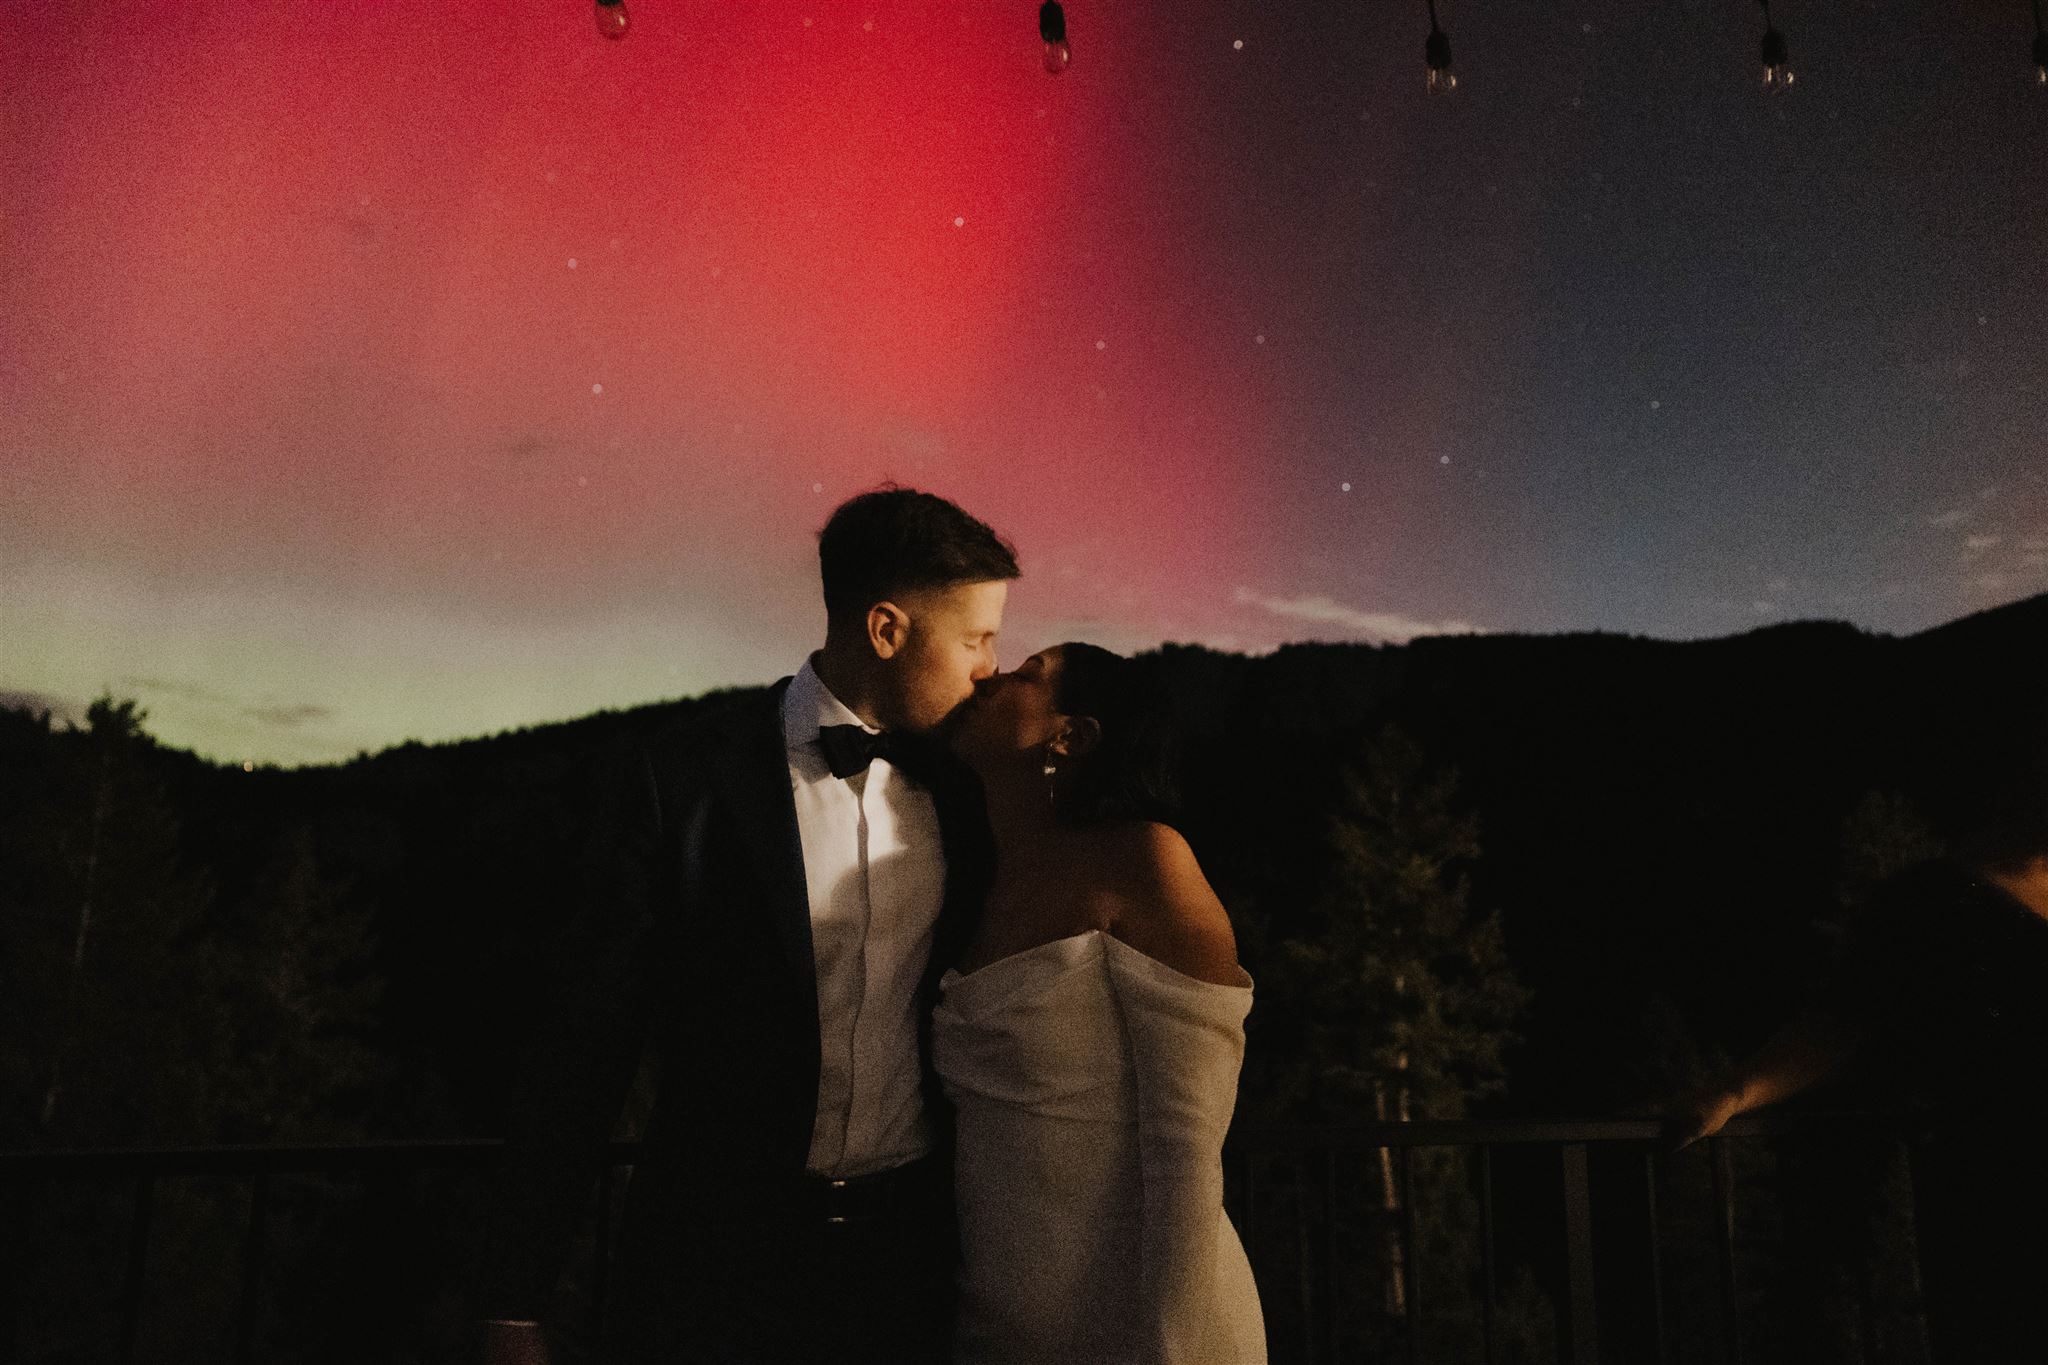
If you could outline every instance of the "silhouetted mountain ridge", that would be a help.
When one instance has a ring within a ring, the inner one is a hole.
[[[1453,769],[1481,825],[1474,902],[1505,913],[1510,955],[1536,1000],[1505,1104],[1517,1110],[1597,1110],[1665,1083],[1680,1034],[1733,1050],[1756,1040],[1820,970],[1823,927],[1839,912],[1844,822],[1866,796],[1896,792],[1921,809],[2000,753],[2000,738],[2037,711],[2048,668],[2048,595],[1898,638],[1835,622],[1789,622],[1718,639],[1672,642],[1605,633],[1428,637],[1403,645],[1303,643],[1255,659],[1177,643],[1157,651],[1163,687],[1188,749],[1186,832],[1227,903],[1284,931],[1317,894],[1342,769],[1387,725],[1408,733],[1438,766]],[[388,1047],[412,1086],[379,1122],[392,1132],[493,1129],[508,1044],[576,925],[573,866],[604,833],[604,756],[752,692],[738,687],[447,744],[408,743],[338,766],[246,773],[157,748],[154,759],[181,817],[186,857],[214,879],[223,905],[260,899],[265,854],[307,830],[320,876],[375,915]]]

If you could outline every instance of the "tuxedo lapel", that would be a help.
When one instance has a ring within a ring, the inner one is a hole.
[[[815,1000],[813,950],[804,862],[781,718],[781,702],[791,679],[785,677],[736,723],[709,776],[724,808],[731,812],[743,852],[761,894],[761,908],[781,948],[787,969],[804,982],[804,994]]]

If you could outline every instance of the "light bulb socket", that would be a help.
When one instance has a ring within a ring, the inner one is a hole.
[[[1773,27],[1768,28],[1762,39],[1760,48],[1763,64],[1768,68],[1777,68],[1788,64],[1788,51],[1786,42],[1782,34]]]
[[[2032,53],[2033,61],[2037,68],[2048,69],[2048,32],[2037,32],[2032,44]]]
[[[1067,42],[1066,24],[1063,9],[1057,0],[1045,0],[1039,10],[1039,30],[1042,40],[1049,44],[1058,44]]]
[[[1434,71],[1447,71],[1451,64],[1450,46],[1447,34],[1433,27],[1425,42],[1425,58],[1427,66]]]

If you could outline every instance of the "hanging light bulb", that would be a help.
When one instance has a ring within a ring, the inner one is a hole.
[[[1045,0],[1039,10],[1039,32],[1044,45],[1044,68],[1049,75],[1060,75],[1067,67],[1070,60],[1070,52],[1063,9],[1057,0]]]
[[[2041,0],[2033,0],[2033,15],[2036,26],[2036,33],[2032,46],[2032,57],[2036,70],[2037,84],[2048,85],[2048,29],[2044,29],[2041,7]]]
[[[1457,78],[1451,67],[1451,57],[1448,37],[1438,26],[1433,0],[1429,0],[1430,30],[1425,43],[1425,57],[1427,72],[1427,91],[1431,94],[1449,94],[1457,88]]]
[[[1760,50],[1764,68],[1763,83],[1767,92],[1787,90],[1794,84],[1795,76],[1789,64],[1788,48],[1784,37],[1775,27],[1770,18],[1768,0],[1759,0],[1766,20],[1766,31],[1762,39]]]
[[[629,17],[623,0],[595,0],[595,22],[600,36],[615,40],[625,38],[629,27]]]

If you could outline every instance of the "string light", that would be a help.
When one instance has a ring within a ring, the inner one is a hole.
[[[1766,22],[1766,30],[1763,36],[1760,49],[1764,68],[1763,82],[1766,92],[1789,90],[1795,82],[1795,76],[1790,66],[1787,44],[1783,36],[1775,27],[1770,17],[1769,0],[1759,0]]]
[[[1457,78],[1451,67],[1451,56],[1448,36],[1439,28],[1433,0],[1428,0],[1430,30],[1425,43],[1425,57],[1427,72],[1427,91],[1431,94],[1449,94],[1457,88]]]
[[[1067,68],[1071,56],[1062,6],[1055,0],[1045,0],[1039,10],[1039,32],[1044,45],[1044,67],[1048,74],[1059,75]]]
[[[1453,67],[1449,37],[1440,26],[1434,0],[1426,0],[1430,26],[1425,42],[1426,90],[1435,96],[1456,91],[1459,79]],[[1763,84],[1767,93],[1789,90],[1796,82],[1785,37],[1776,27],[1770,11],[1770,0],[1758,0],[1766,24],[1759,47],[1763,68]],[[1039,35],[1043,44],[1043,65],[1048,74],[1059,75],[1065,71],[1072,60],[1064,10],[1059,0],[1044,0],[1039,9]],[[625,0],[593,0],[594,23],[600,35],[613,41],[626,37],[631,26]],[[2043,21],[2042,0],[2031,0],[2035,29],[2030,51],[2037,84],[2048,88],[2048,27]]]

